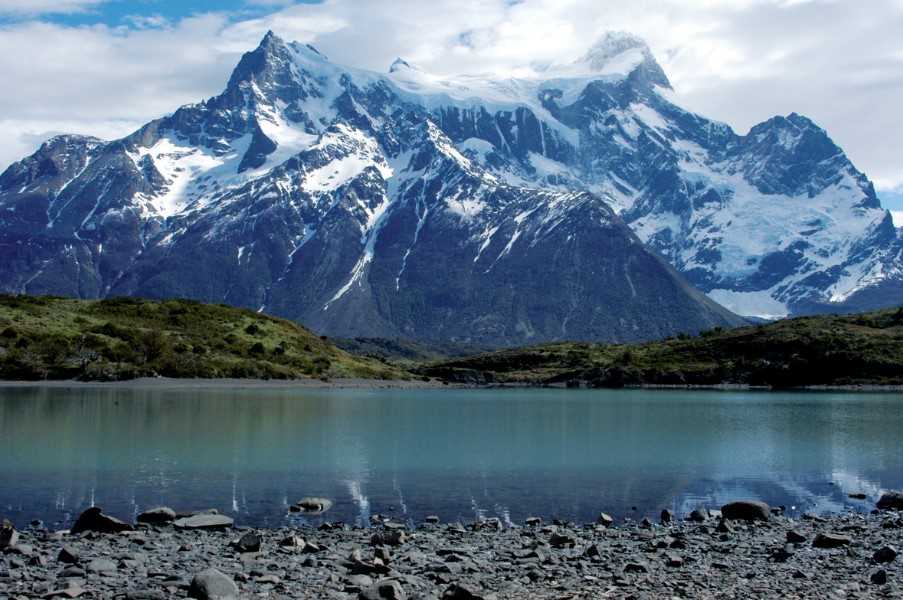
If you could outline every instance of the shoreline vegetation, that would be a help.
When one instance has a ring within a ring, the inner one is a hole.
[[[530,387],[754,390],[787,389],[830,391],[903,391],[903,308],[848,315],[802,317],[726,330],[716,328],[694,337],[683,335],[655,342],[635,344],[603,344],[564,342],[492,351],[461,343],[434,345],[379,339],[332,340],[318,335],[293,322],[242,309],[183,300],[156,301],[131,298],[87,301],[52,297],[0,296],[0,386],[96,384],[183,387],[259,387],[361,388]]]
[[[655,522],[648,518],[618,522],[602,512],[594,523],[584,525],[532,517],[519,525],[488,518],[470,523],[443,523],[434,516],[415,526],[372,514],[366,528],[323,520],[318,526],[263,528],[235,527],[233,518],[215,510],[181,513],[164,506],[138,513],[135,525],[105,514],[99,506],[86,509],[68,530],[50,531],[37,520],[22,532],[6,521],[0,529],[0,596],[12,598],[123,598],[127,600],[159,600],[188,597],[204,600],[236,600],[240,598],[329,598],[355,600],[467,600],[698,597],[895,597],[903,591],[903,564],[898,555],[903,529],[903,492],[886,492],[870,514],[851,512],[824,516],[807,514],[798,519],[785,516],[783,508],[751,500],[731,502],[714,511],[702,506],[683,516],[664,509]],[[324,518],[333,503],[328,499],[306,498],[288,508],[292,511]]]

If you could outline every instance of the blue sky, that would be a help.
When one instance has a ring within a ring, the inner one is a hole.
[[[243,51],[251,50],[269,28],[285,38],[314,44],[338,63],[382,71],[398,56],[435,73],[493,72],[502,77],[538,62],[560,62],[578,59],[605,30],[626,30],[645,38],[674,85],[678,102],[686,108],[725,122],[741,133],[772,116],[800,112],[822,125],[858,166],[872,179],[893,209],[903,211],[903,71],[903,0],[870,0],[867,12],[858,3],[833,0],[523,0],[330,0],[315,2],[291,0],[0,0],[0,67],[8,93],[0,95],[0,169],[34,150],[43,139],[60,132],[83,133],[111,139],[127,134],[152,119],[220,92]]]
[[[149,18],[162,17],[172,22],[195,15],[213,12],[230,13],[234,19],[239,20],[271,14],[292,4],[316,4],[321,0],[193,0],[189,1],[169,0],[62,0],[58,2],[37,0],[38,8],[29,10],[28,5],[31,0],[10,0],[9,5],[22,8],[0,15],[0,23],[12,23],[36,17],[67,26],[81,26],[103,24],[109,27],[124,27],[139,28],[145,26]],[[5,2],[0,0],[0,10]],[[42,4],[48,8],[39,9]]]

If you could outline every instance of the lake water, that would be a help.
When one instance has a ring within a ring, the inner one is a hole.
[[[797,513],[812,511],[869,510],[882,489],[903,487],[903,394],[776,393],[688,391],[472,390],[386,390],[86,388],[0,388],[0,514],[23,526],[36,517],[51,526],[65,526],[91,503],[127,520],[150,506],[167,505],[182,510],[214,507],[235,516],[238,524],[276,526],[304,521],[287,513],[287,506],[306,495],[333,497],[336,506],[324,518],[364,523],[376,512],[415,522],[432,513],[445,520],[496,517],[516,523],[533,514],[589,522],[602,510],[618,517],[654,516],[667,507],[683,515],[701,504],[716,508],[729,499],[759,498]],[[868,493],[867,502],[848,499],[852,492]]]

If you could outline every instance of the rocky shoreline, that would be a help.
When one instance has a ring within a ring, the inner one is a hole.
[[[505,527],[497,520],[444,524],[434,517],[413,529],[376,515],[369,529],[326,522],[316,528],[259,530],[233,527],[232,519],[215,511],[181,514],[164,507],[141,514],[135,526],[103,514],[99,508],[87,509],[69,531],[52,532],[35,523],[19,532],[6,522],[0,532],[0,600],[34,598],[114,598],[127,600],[273,598],[323,598],[372,600],[431,599],[447,600],[621,598],[802,598],[821,597],[889,598],[903,595],[903,562],[897,555],[903,535],[903,493],[886,493],[871,514],[850,513],[825,517],[807,515],[797,521],[784,516],[781,509],[750,501],[731,503],[714,512],[703,508],[681,518],[663,510],[660,520],[617,524],[603,512],[596,523],[584,525],[528,519],[518,527]],[[296,504],[294,511],[324,512],[330,508],[329,500],[307,499]]]

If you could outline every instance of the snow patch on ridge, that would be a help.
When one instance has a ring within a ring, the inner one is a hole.
[[[769,320],[783,318],[789,316],[789,310],[787,306],[773,297],[773,290],[766,290],[751,292],[741,292],[725,289],[715,289],[707,293],[708,297],[735,313],[743,316],[760,318]]]

